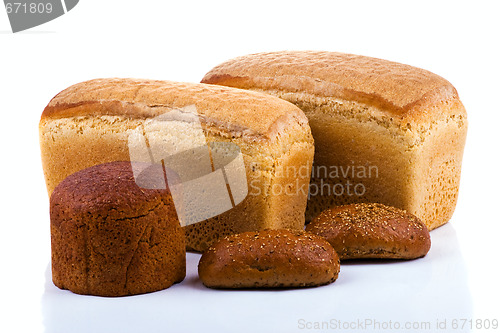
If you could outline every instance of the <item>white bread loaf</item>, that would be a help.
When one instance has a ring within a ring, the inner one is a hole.
[[[149,144],[176,141],[181,145],[192,145],[204,140],[209,144],[225,142],[235,144],[240,149],[244,165],[243,172],[248,183],[243,185],[248,192],[242,203],[234,202],[235,207],[205,221],[185,226],[187,249],[202,251],[218,238],[234,233],[272,228],[303,229],[307,196],[307,189],[314,151],[314,145],[307,119],[301,110],[292,104],[266,94],[212,85],[129,79],[98,79],[77,84],[66,89],[53,98],[43,112],[39,127],[43,168],[49,195],[57,185],[68,176],[80,170],[106,162],[131,160],[130,135],[148,131]],[[156,117],[175,112],[180,115],[186,115],[185,119],[175,119],[178,127],[162,128],[160,122],[155,123]],[[202,131],[201,137],[196,131],[187,130],[195,118],[199,120]],[[200,168],[202,163],[194,157],[191,163],[184,163],[185,169]]]
[[[310,51],[286,51],[254,54],[233,59],[218,65],[205,75],[202,82],[269,93],[295,104],[304,111],[309,120],[316,147],[313,171],[311,179],[311,191],[305,219],[309,221],[325,209],[339,205],[361,202],[376,202],[404,209],[422,219],[429,229],[433,229],[445,223],[451,218],[457,201],[462,157],[467,129],[467,119],[466,112],[454,87],[445,79],[428,71],[403,64],[362,56],[332,52]]]

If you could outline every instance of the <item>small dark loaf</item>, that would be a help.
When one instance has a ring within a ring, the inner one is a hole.
[[[336,250],[341,260],[346,259],[371,258],[406,259],[412,259],[425,256],[430,249],[431,243],[429,231],[420,219],[404,210],[375,203],[362,203],[335,207],[324,211],[319,215],[306,227],[307,231],[325,238]]]
[[[185,241],[183,231],[179,223],[170,192],[164,189],[144,189],[136,185],[130,162],[112,162],[88,168],[70,175],[57,186],[51,196],[50,204],[52,259],[52,274],[54,284],[62,289],[68,289],[76,293],[104,296],[119,296],[139,294],[165,289],[174,283],[182,281],[185,276]]]
[[[340,268],[339,259],[334,249],[322,238],[302,231],[276,230],[267,229],[259,232],[247,232],[229,236],[215,243],[202,255],[198,267],[199,276],[205,286],[213,288],[240,288],[307,287],[327,284],[337,280]]]

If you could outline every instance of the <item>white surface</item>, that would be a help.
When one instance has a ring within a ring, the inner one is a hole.
[[[414,314],[417,320],[433,321],[442,316],[468,316],[472,319],[499,318],[499,295],[497,262],[499,226],[498,203],[498,153],[500,113],[497,101],[500,74],[498,40],[500,25],[496,1],[318,1],[304,2],[282,1],[223,2],[217,1],[114,1],[82,0],[74,9],[62,17],[24,33],[11,34],[5,12],[0,7],[0,129],[2,190],[0,251],[2,267],[0,282],[2,286],[0,332],[38,332],[56,330],[74,320],[74,330],[85,331],[89,324],[96,330],[107,323],[87,305],[97,301],[97,309],[114,314],[107,320],[125,328],[153,324],[157,313],[171,320],[162,327],[153,327],[164,332],[193,332],[196,325],[200,325],[204,332],[231,332],[261,327],[263,331],[297,329],[299,317],[309,321],[330,319],[335,316],[342,320],[380,313],[379,319],[405,320]],[[284,49],[313,49],[348,52],[384,58],[426,68],[446,78],[456,87],[467,110],[470,123],[463,166],[459,201],[450,226],[432,232],[433,248],[429,257],[412,263],[403,272],[430,272],[429,279],[390,279],[401,264],[343,265],[339,281],[328,287],[304,290],[243,293],[214,292],[204,289],[192,279],[160,293],[135,298],[114,300],[82,297],[46,288],[46,272],[50,249],[48,202],[39,158],[38,123],[41,112],[52,96],[71,84],[97,77],[137,77],[197,82],[213,66],[232,57],[249,53]],[[151,297],[158,306],[155,313],[140,312]],[[352,306],[362,298],[373,310],[363,313]],[[63,317],[80,306],[86,318]],[[371,299],[357,292],[361,286],[367,287],[374,286]],[[466,267],[453,272],[454,263],[460,262],[457,241]],[[189,301],[173,298],[189,290],[194,293]],[[409,309],[403,308],[405,297],[414,297],[416,303]],[[447,255],[437,256],[436,251],[450,243]],[[175,310],[170,318],[164,311],[170,307]],[[437,311],[419,312],[438,307],[447,313]],[[434,296],[427,298],[428,289],[435,290]],[[452,242],[446,243],[441,237],[451,237]],[[382,290],[392,290],[392,294],[385,295]],[[434,281],[445,283],[442,289]]]
[[[184,281],[166,290],[143,295],[117,298],[82,296],[60,290],[52,284],[49,267],[47,268],[45,292],[42,299],[43,319],[46,331],[51,333],[62,332],[163,332],[167,331],[184,332],[297,332],[327,321],[325,329],[331,330],[345,322],[357,326],[359,321],[365,325],[349,331],[356,332],[382,332],[389,323],[396,328],[411,325],[409,331],[420,332],[424,326],[436,330],[436,321],[450,320],[472,317],[472,309],[465,268],[453,226],[447,225],[432,233],[433,247],[426,257],[412,261],[354,261],[343,264],[338,280],[332,284],[315,288],[260,290],[215,290],[204,287],[197,275],[198,254],[188,253],[187,275]]]

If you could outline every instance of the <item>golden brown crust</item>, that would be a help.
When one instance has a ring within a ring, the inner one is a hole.
[[[133,119],[151,118],[164,113],[170,109],[195,105],[201,121],[207,128],[214,128],[235,135],[251,138],[271,139],[275,137],[292,122],[298,122],[303,126],[307,126],[307,117],[296,107],[280,99],[256,92],[246,91],[221,86],[165,81],[113,78],[111,79],[96,79],[76,84],[64,90],[54,97],[47,106],[41,116],[41,123],[46,120],[70,117],[87,116],[122,116]]]
[[[86,169],[69,176],[56,187],[50,201],[52,261],[52,274],[54,284],[60,288],[70,290],[76,293],[104,296],[121,296],[145,293],[167,288],[174,283],[182,281],[185,276],[185,242],[183,230],[180,226],[169,190],[150,190],[139,188],[135,182],[130,162],[112,162]]]
[[[324,237],[335,249],[341,259],[377,258],[398,259],[412,259],[425,256],[430,249],[431,243],[429,232],[425,225],[415,216],[403,210],[376,203],[363,203],[336,207],[323,212],[306,226],[306,231]]]
[[[357,55],[334,52],[312,51],[283,51],[247,55],[227,61],[217,66],[207,73],[201,82],[254,90],[290,92],[302,92],[324,97],[329,97],[358,102],[377,107],[394,116],[401,116],[408,120],[423,121],[430,117],[426,113],[429,106],[451,102],[459,99],[456,89],[445,79],[428,71],[407,65],[380,59]]]
[[[323,238],[301,231],[282,230],[265,230],[258,232],[247,232],[229,236],[213,244],[201,257],[198,268],[200,278],[207,287],[216,288],[249,288],[306,287],[328,284],[336,280],[340,269],[339,259],[334,249]]]

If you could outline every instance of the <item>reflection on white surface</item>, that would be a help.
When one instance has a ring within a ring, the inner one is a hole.
[[[163,291],[144,295],[116,298],[108,298],[77,295],[67,291],[60,290],[52,284],[49,269],[47,275],[46,289],[42,299],[44,323],[47,332],[240,332],[375,332],[402,331],[405,325],[410,325],[410,332],[436,332],[439,320],[440,332],[457,332],[452,326],[452,319],[471,318],[473,312],[464,263],[452,225],[446,225],[431,232],[433,248],[425,258],[412,261],[357,261],[342,264],[339,279],[331,285],[316,288],[285,290],[247,290],[243,291],[213,290],[204,287],[197,276],[197,265],[200,255],[191,253],[187,254],[187,276],[183,282]],[[349,324],[349,329],[338,327]],[[399,331],[394,328],[401,324]],[[465,329],[458,332],[469,332]]]

